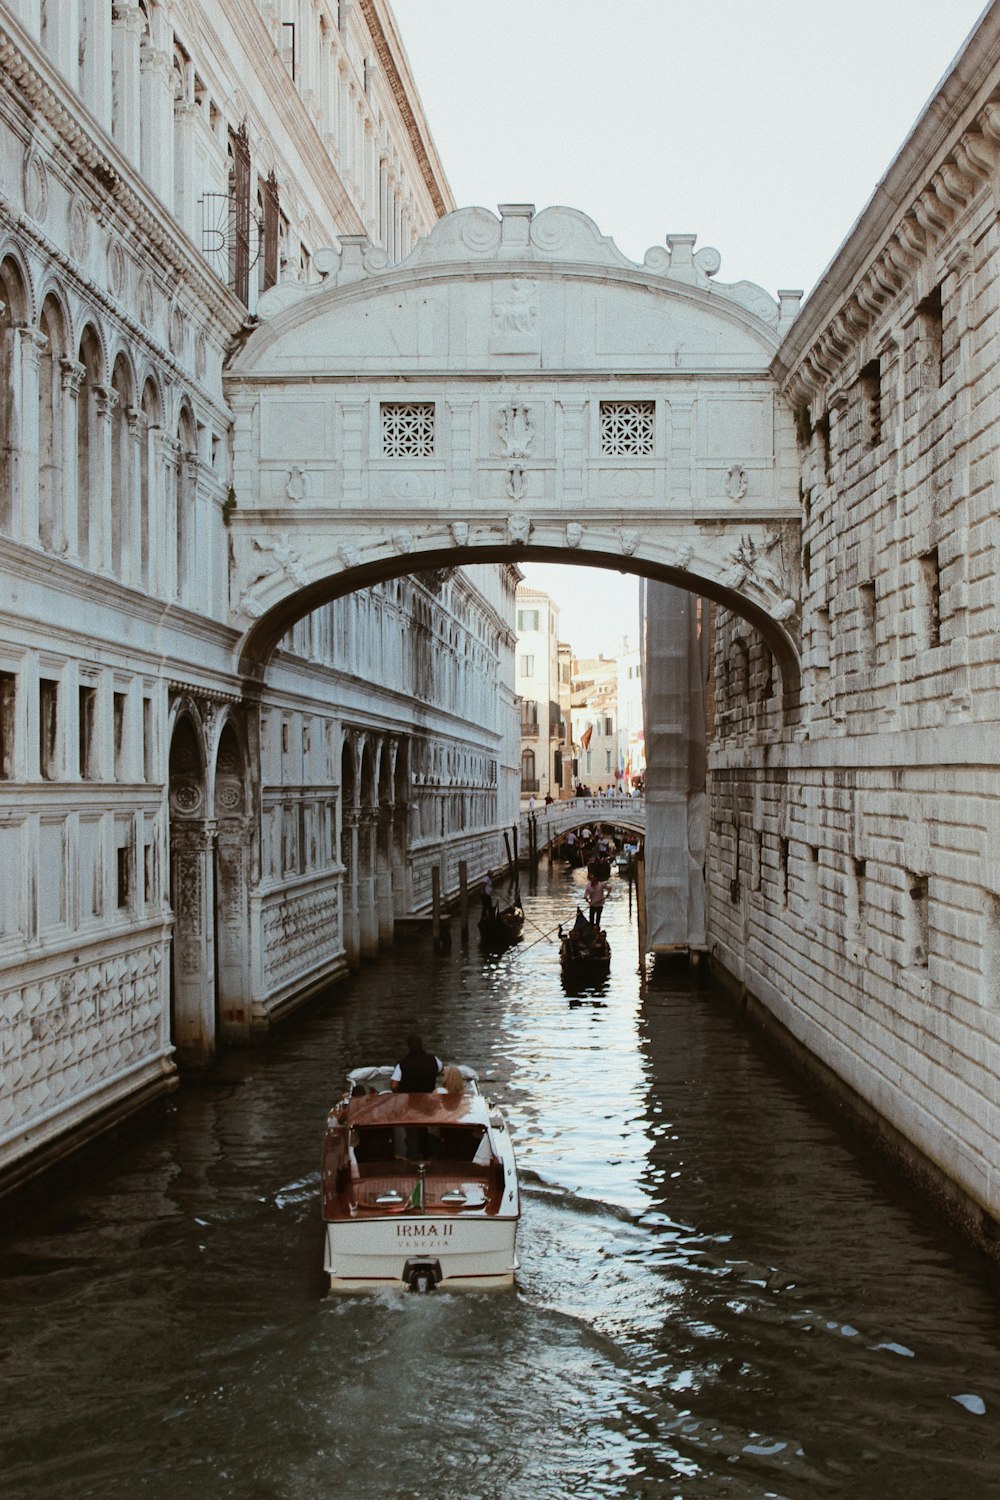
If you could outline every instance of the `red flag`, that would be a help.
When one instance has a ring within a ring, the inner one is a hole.
[[[588,749],[591,741],[593,730],[593,726],[589,725],[581,737],[581,746],[584,750]]]

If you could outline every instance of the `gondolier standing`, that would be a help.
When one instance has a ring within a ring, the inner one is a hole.
[[[589,908],[590,914],[590,924],[596,928],[600,927],[602,914],[606,891],[605,883],[591,875],[584,889],[584,898]]]

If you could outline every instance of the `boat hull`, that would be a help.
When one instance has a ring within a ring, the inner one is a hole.
[[[388,1287],[405,1287],[414,1264],[431,1264],[441,1275],[436,1285],[445,1290],[498,1288],[512,1285],[517,1265],[515,1246],[516,1218],[461,1218],[456,1215],[395,1215],[386,1217],[328,1221],[325,1225],[326,1244],[324,1264],[331,1291],[368,1291]]]

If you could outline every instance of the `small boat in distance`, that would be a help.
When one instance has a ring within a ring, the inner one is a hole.
[[[610,971],[611,949],[605,932],[601,929],[591,925],[586,916],[578,908],[574,925],[566,932],[559,926],[560,950],[560,962],[565,976],[571,978],[576,982],[591,982],[604,977]]]
[[[482,1289],[512,1285],[517,1263],[514,1246],[519,1215],[519,1193],[513,1148],[502,1114],[480,1094],[477,1075],[471,1068],[460,1067],[465,1086],[461,1094],[391,1092],[391,1066],[359,1067],[348,1073],[348,1094],[329,1112],[324,1141],[322,1171],[322,1207],[325,1235],[324,1265],[331,1291],[364,1291],[395,1286],[423,1292],[435,1289]]]
[[[525,916],[518,897],[506,907],[495,906],[483,911],[478,925],[481,941],[486,948],[496,951],[508,947],[519,940],[523,931]]]

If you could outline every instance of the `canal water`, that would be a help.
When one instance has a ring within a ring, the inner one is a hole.
[[[435,958],[424,938],[397,948],[256,1051],[230,1054],[215,1079],[182,1089],[176,1108],[36,1215],[0,1235],[0,1491],[6,1500],[217,1497],[263,1500],[388,1497],[511,1500],[652,1496],[690,1500],[869,1500],[973,1500],[1000,1494],[1000,1322],[997,1273],[818,1107],[712,987],[657,973],[641,993],[628,888],[616,878],[605,912],[614,952],[611,976],[596,993],[566,993],[549,931],[579,900],[584,877],[559,869],[526,895],[525,941],[502,957],[485,957],[475,944]],[[517,1289],[502,1294],[322,1296],[318,1161],[323,1121],[349,1066],[395,1060],[414,1025],[441,1056],[478,1066],[512,1125],[524,1190]]]

